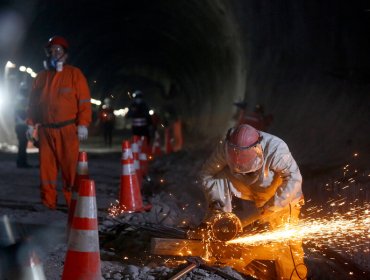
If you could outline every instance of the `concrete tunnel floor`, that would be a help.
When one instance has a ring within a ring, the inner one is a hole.
[[[147,213],[124,214],[113,219],[108,216],[108,208],[118,200],[121,167],[120,162],[120,137],[116,137],[113,148],[107,149],[100,144],[101,139],[94,137],[82,146],[88,153],[89,174],[96,184],[100,239],[100,252],[102,263],[102,274],[105,279],[168,279],[177,272],[184,258],[152,255],[149,252],[151,233],[142,229],[126,231],[119,224],[129,221],[141,224],[151,223],[173,227],[200,223],[204,214],[204,198],[199,188],[199,183],[196,179],[197,172],[213,144],[207,143],[188,143],[183,151],[163,156],[154,160],[150,165],[151,184],[145,184],[142,192],[145,203],[152,203],[153,209]],[[59,203],[56,211],[44,210],[39,199],[38,176],[38,168],[20,169],[15,168],[15,154],[1,151],[1,166],[0,183],[2,190],[0,194],[0,215],[7,215],[11,221],[18,223],[19,234],[30,236],[36,247],[42,262],[47,280],[61,279],[67,247],[65,237],[67,210],[59,189]],[[370,253],[368,249],[368,241],[359,240],[350,245],[356,245],[356,250],[351,250],[347,245],[330,243],[331,250],[316,247],[309,243],[304,243],[305,261],[309,271],[309,279],[363,279],[368,278]],[[304,182],[303,188],[307,202],[306,209],[314,205],[327,204],[326,197],[333,195],[333,190],[322,192],[323,188],[343,175],[339,166],[328,166],[313,173],[312,170],[302,167]],[[228,279],[199,268],[187,274],[188,279]],[[355,192],[369,184],[369,177],[360,175],[356,178],[357,182],[351,192]],[[223,272],[236,279],[245,279],[243,275],[227,266],[222,268]],[[352,165],[364,174],[368,174],[368,169],[361,160]],[[369,203],[369,192],[365,189],[357,198],[362,197],[364,203]],[[37,154],[29,154],[31,164],[37,165]]]

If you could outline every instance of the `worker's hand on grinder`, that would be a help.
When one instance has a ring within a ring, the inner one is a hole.
[[[268,216],[274,213],[270,207],[270,205],[269,207],[266,203],[265,205],[259,208],[258,207],[259,213],[262,217]]]
[[[225,204],[221,201],[217,200],[212,202],[209,204],[209,213],[212,214],[218,213],[220,212],[224,212],[223,207],[224,209]]]
[[[35,128],[33,126],[29,125],[26,132],[26,137],[28,141],[32,141],[33,140],[33,136]]]
[[[88,130],[86,126],[78,125],[77,130],[78,128],[78,137],[80,141],[87,140],[88,136]]]

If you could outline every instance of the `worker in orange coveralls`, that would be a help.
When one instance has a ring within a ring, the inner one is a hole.
[[[232,196],[245,200],[254,201],[260,215],[260,222],[269,224],[270,229],[275,229],[281,225],[289,223],[298,223],[301,206],[303,204],[302,179],[299,168],[292,156],[286,143],[276,136],[260,131],[249,125],[243,124],[230,129],[229,130],[224,141],[220,142],[214,152],[204,164],[201,171],[201,178],[209,208],[207,216],[213,215],[209,213],[220,211],[232,213]],[[279,279],[306,279],[307,270],[304,264],[304,254],[301,241],[289,241],[289,245],[281,243],[275,261],[275,266]]]
[[[57,180],[59,168],[61,170],[63,181],[63,193],[68,207],[71,199],[71,189],[74,182],[79,150],[79,141],[88,139],[88,127],[91,121],[92,115],[90,97],[90,93],[86,79],[82,73],[78,68],[66,64],[67,54],[69,47],[68,43],[65,38],[59,36],[55,36],[50,38],[45,47],[47,58],[44,62],[45,70],[40,72],[35,79],[31,90],[29,102],[27,123],[28,125],[27,136],[31,139],[35,126],[38,125],[41,194],[42,204],[51,209],[56,209],[57,203]]]

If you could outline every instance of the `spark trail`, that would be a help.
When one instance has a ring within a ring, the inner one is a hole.
[[[235,244],[252,246],[264,244],[272,242],[282,242],[303,240],[303,242],[313,242],[317,245],[324,244],[328,245],[332,244],[339,245],[343,245],[364,244],[369,242],[370,238],[370,204],[366,204],[364,207],[354,207],[345,213],[334,213],[332,217],[328,218],[310,218],[302,220],[297,224],[287,224],[282,227],[272,231],[268,231],[251,235],[247,235],[228,241],[227,244]]]

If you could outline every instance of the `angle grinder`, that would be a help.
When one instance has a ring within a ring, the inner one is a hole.
[[[190,239],[201,239],[203,240],[208,239],[211,241],[220,241],[225,242],[230,240],[236,237],[238,233],[242,232],[242,224],[239,218],[235,214],[228,212],[217,212],[210,216],[204,224],[195,230],[191,230],[187,232],[187,237]]]

